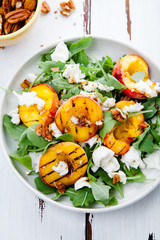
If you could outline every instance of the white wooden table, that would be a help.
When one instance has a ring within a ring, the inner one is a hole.
[[[101,240],[147,240],[160,239],[160,186],[156,188],[153,192],[143,199],[135,204],[124,209],[103,214],[83,214],[71,212],[52,206],[36,196],[31,192],[19,181],[10,168],[0,147],[0,174],[1,178],[0,185],[0,240],[82,240],[86,239]],[[86,25],[86,33],[89,34],[117,39],[130,43],[143,51],[147,54],[156,62],[160,65],[160,56],[159,52],[160,48],[160,30],[159,26],[160,22],[160,0],[119,0],[74,0],[76,6],[76,10],[68,19],[53,12],[59,7],[59,0],[48,0],[52,11],[48,15],[41,14],[32,31],[28,34],[27,38],[17,45],[0,49],[0,85],[6,87],[14,74],[17,70],[29,57],[43,46],[46,46],[60,39],[83,35],[85,23]],[[3,92],[0,92],[1,97]]]

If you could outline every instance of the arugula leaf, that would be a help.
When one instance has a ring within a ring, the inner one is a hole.
[[[113,183],[113,179],[112,179],[108,176],[107,172],[106,172],[102,169],[101,168],[99,169],[98,170],[95,175],[101,178],[105,183],[111,187],[112,187],[117,190],[120,194],[123,199],[124,196],[123,191],[122,187],[123,189],[123,183],[119,182],[118,182],[114,184]]]
[[[101,61],[102,66],[106,73],[107,73],[111,70],[112,70],[114,66],[113,65],[112,59],[108,56],[102,58],[102,63]]]
[[[151,153],[153,153],[154,150],[153,137],[151,134],[147,134],[144,138],[142,142],[140,143],[139,148],[142,152]]]
[[[108,204],[106,200],[107,205],[105,206],[110,206],[117,205],[118,204],[118,200],[117,200],[116,196],[111,196],[108,200]]]
[[[67,142],[75,142],[73,137],[70,133],[66,133],[56,138],[56,140]]]
[[[89,59],[88,61],[89,58],[83,49],[82,51],[81,51],[73,56],[72,59],[73,59],[75,63],[84,64],[82,65],[87,66],[89,63]]]
[[[159,133],[158,129],[156,129],[150,128],[150,131],[156,143],[159,144],[160,142],[160,135],[157,133]]]
[[[74,55],[87,48],[91,45],[92,41],[92,37],[83,37],[85,38],[81,38],[78,42],[74,43],[73,42],[69,48],[70,53],[71,53],[70,57],[71,59]]]
[[[106,185],[98,179],[96,182],[92,182],[90,183],[92,188],[92,192],[94,197],[96,201],[101,203],[106,206],[108,203],[109,197],[109,193],[110,187]]]
[[[144,132],[135,139],[136,140],[138,141],[134,142],[132,146],[136,149],[138,150],[139,148],[139,146],[145,137],[148,132],[150,128],[150,127],[146,128],[145,128]]]
[[[147,98],[147,102],[143,103],[142,105],[144,106],[144,110],[153,110],[150,112],[144,113],[145,120],[146,119],[148,119],[154,116],[157,111],[156,107],[155,109],[156,101],[155,103],[155,98]]]
[[[53,60],[51,59],[51,55],[55,49],[55,46],[52,50],[47,53],[42,54],[41,59],[42,62],[49,61]]]
[[[101,138],[104,139],[105,135],[114,127],[117,122],[117,121],[113,119],[112,113],[110,111],[107,111],[103,112],[103,117],[104,121],[103,123],[103,127],[99,132]]]
[[[76,193],[73,199],[73,205],[76,207],[81,207],[85,206],[86,207],[90,205],[90,204],[94,202],[94,198],[92,192],[93,191],[89,188],[85,187],[77,191],[76,192]]]
[[[27,147],[28,146],[24,146],[22,145],[18,150],[10,154],[10,158],[13,160],[14,159],[21,163],[22,164],[27,168],[30,170],[33,170],[32,166],[32,162],[31,157],[27,154],[25,154]]]
[[[136,82],[140,82],[139,81],[144,79],[145,75],[145,72],[143,71],[139,71],[141,72],[136,72],[131,76],[130,76],[132,79],[133,80]]]
[[[39,191],[45,194],[49,194],[54,193],[58,190],[57,189],[50,186],[44,183],[40,176],[39,176],[35,178],[34,181],[36,186]]]
[[[105,97],[97,90],[95,90],[96,93],[99,99],[104,103],[107,99],[109,97],[105,96]]]
[[[43,71],[44,72],[48,74],[51,74],[53,71],[52,72],[51,68],[55,68],[59,67],[59,70],[61,70],[65,67],[65,63],[59,61],[57,62],[50,61],[46,61],[44,62],[40,62],[39,65],[39,69],[40,67]]]
[[[26,131],[28,140],[32,143],[32,146],[37,146],[35,147],[43,148],[47,146],[48,145],[48,141],[46,140],[42,137],[37,135],[36,132],[36,128],[37,124],[36,124],[29,126]]]
[[[69,196],[71,201],[73,201],[74,198],[76,194],[76,192],[74,188],[69,187],[64,193],[64,195],[65,195]]]
[[[75,84],[72,84],[68,83],[67,79],[64,79],[61,74],[62,73],[56,73],[52,72],[53,81],[52,79],[51,84],[52,84],[57,87],[58,91],[65,89],[67,90],[69,89],[73,89],[75,86]]]
[[[126,167],[125,166],[124,170],[126,174],[127,178],[127,181],[130,182],[142,182],[146,181],[146,177],[145,176],[142,172],[140,168],[134,169],[136,168],[130,168],[130,170]]]
[[[91,157],[88,163],[87,171],[87,175],[90,181],[91,182],[95,182],[96,180],[96,178],[92,175],[90,173],[90,169],[93,165],[92,159]]]
[[[62,99],[67,99],[73,96],[78,95],[79,95],[80,91],[81,91],[80,86],[76,86],[73,88],[69,89],[67,93],[62,96]]]
[[[7,130],[9,134],[14,140],[18,140],[19,141],[21,137],[21,136],[23,133],[27,128],[24,124],[16,125],[11,122],[11,117],[6,114],[3,117],[3,124]]]

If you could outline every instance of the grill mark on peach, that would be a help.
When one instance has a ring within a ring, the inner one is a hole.
[[[76,162],[78,160],[86,154],[84,153],[75,158],[74,159]]]
[[[127,147],[125,146],[121,149],[121,151],[117,153],[119,154]]]
[[[60,114],[60,120],[62,126],[63,123],[61,113]]]
[[[50,184],[52,184],[57,181],[64,178],[66,176],[63,176],[49,183]]]
[[[75,129],[75,130],[78,135],[78,130],[76,126]]]
[[[52,171],[48,173],[45,175],[40,177],[44,178],[49,175],[55,172],[56,171]]]
[[[76,148],[76,149],[69,153],[68,155],[72,155],[70,154],[76,153],[76,151],[80,148]]]
[[[51,163],[55,161],[57,159],[55,159],[39,167],[42,168],[45,166],[46,166]]]
[[[76,169],[73,171],[76,171],[81,168],[82,168],[89,163],[88,162],[84,163],[84,164],[80,166]]]
[[[75,107],[75,104],[73,100],[72,103],[72,107]]]

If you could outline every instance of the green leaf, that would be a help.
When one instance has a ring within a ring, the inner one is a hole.
[[[47,146],[49,142],[42,137],[37,135],[36,132],[36,128],[37,124],[36,124],[29,126],[26,131],[27,132],[27,136],[28,140],[32,143],[32,146],[37,146],[35,147],[43,148]]]
[[[74,198],[76,194],[76,192],[74,188],[69,187],[64,193],[64,195],[65,195],[69,196],[71,201],[73,201]]]
[[[112,59],[108,56],[107,55],[105,59],[103,56],[102,61],[102,63],[101,63],[103,67],[103,68],[107,74],[110,70],[112,70],[114,66],[113,65]]]
[[[152,135],[156,143],[159,144],[160,142],[160,137],[158,129],[156,129],[150,128],[150,132]]]
[[[27,128],[24,124],[16,125],[11,122],[11,117],[9,117],[6,113],[3,117],[3,124],[7,130],[10,136],[15,140],[20,140],[21,136],[23,133]]]
[[[73,84],[69,84],[67,79],[64,79],[60,73],[56,73],[52,72],[53,81],[52,79],[51,84],[55,85],[58,89],[58,91],[65,89],[67,89],[65,90],[72,89],[77,85]]]
[[[92,182],[90,183],[92,188],[92,192],[94,197],[96,201],[101,203],[106,206],[108,203],[109,197],[109,193],[110,187],[106,185],[98,179],[96,182]]]
[[[74,55],[87,48],[91,45],[92,41],[92,37],[83,37],[85,38],[81,38],[77,43],[72,43],[69,49],[69,50],[71,54],[70,58],[72,58]]]
[[[73,88],[69,89],[67,93],[62,96],[62,99],[67,99],[73,96],[78,95],[79,95],[80,91],[81,91],[80,86],[74,86]]]
[[[113,119],[112,113],[110,111],[107,111],[103,112],[103,118],[104,122],[103,123],[103,127],[99,132],[101,138],[104,139],[105,135],[114,127],[117,122],[117,121]]]
[[[133,144],[132,146],[136,149],[138,150],[139,149],[139,145],[141,144],[149,130],[150,130],[150,127],[146,128],[145,128],[144,132],[135,139],[136,140]]]
[[[25,154],[27,147],[28,146],[21,146],[18,150],[10,154],[10,156],[12,160],[14,159],[21,163],[22,164],[27,168],[30,170],[33,170],[32,166],[32,162],[31,157],[27,154]]]
[[[97,90],[95,90],[96,93],[99,99],[104,103],[107,99],[109,97],[105,96],[105,97]]]
[[[131,76],[130,76],[132,79],[133,80],[136,82],[140,82],[139,81],[144,79],[145,75],[145,72],[143,71],[139,71],[141,72],[136,72]]]
[[[58,66],[59,70],[62,70],[64,68],[65,64],[65,63],[59,61],[57,62],[50,61],[46,61],[44,62],[40,62],[39,65],[39,69],[40,67],[43,71],[44,72],[48,74],[51,74],[53,71],[52,72],[51,68],[57,68]]]
[[[157,111],[157,109],[155,107],[156,102],[155,104],[155,98],[149,98],[148,97],[147,102],[143,103],[144,109],[145,110],[153,110],[150,112],[144,113],[145,120],[146,119],[148,119],[154,116]]]
[[[88,57],[84,50],[81,51],[73,56],[72,58],[76,64],[78,63],[83,65],[86,66],[89,64]]]
[[[94,165],[92,161],[92,159],[91,157],[88,163],[87,171],[87,175],[90,181],[91,182],[95,182],[96,180],[96,179],[91,173],[90,175],[90,170],[93,165]]]
[[[119,182],[118,182],[114,184],[113,183],[113,179],[112,179],[108,176],[107,172],[106,172],[102,169],[101,168],[95,173],[96,177],[100,177],[106,184],[115,189],[119,192],[122,198],[124,197],[123,190],[123,183]]]
[[[56,140],[66,142],[75,142],[73,137],[70,133],[66,133],[56,138]]]
[[[153,137],[151,134],[147,134],[144,138],[142,142],[140,143],[139,148],[142,152],[151,153],[153,153],[154,150]]]
[[[34,181],[36,186],[39,191],[45,194],[49,194],[54,193],[56,192],[56,188],[51,187],[43,182],[43,181],[40,176],[39,176],[35,178]]]
[[[93,191],[89,188],[85,187],[81,189],[76,192],[76,194],[73,199],[73,205],[76,207],[81,207],[85,206],[86,207],[90,205],[90,204],[94,202],[94,198],[92,192]]]
[[[114,87],[114,89],[120,90],[124,90],[127,88],[125,86],[118,81],[115,77],[110,74],[107,74],[108,79],[107,84],[107,86],[112,87]]]
[[[125,172],[127,177],[127,181],[130,182],[142,182],[146,181],[146,177],[145,176],[142,172],[140,168],[134,169],[136,168],[130,168],[130,171],[126,166],[124,170]]]
[[[118,203],[118,201],[116,197],[114,196],[113,196],[109,198],[108,201],[107,205],[105,205],[109,207],[110,206],[117,205]],[[107,202],[107,201],[106,200],[106,202]]]
[[[55,49],[55,46],[52,50],[47,53],[43,54],[42,53],[41,60],[42,62],[49,61],[53,60],[51,59],[51,55]]]

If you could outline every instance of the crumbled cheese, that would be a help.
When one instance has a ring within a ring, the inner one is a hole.
[[[97,121],[94,123],[98,126],[100,126],[104,123],[100,120],[98,121]]]
[[[141,152],[140,150],[136,150],[132,145],[129,150],[126,154],[122,155],[121,161],[126,165],[129,170],[131,166],[132,167],[136,169],[139,167],[141,168],[145,168],[145,166],[142,160],[141,159]]]
[[[69,64],[64,67],[66,67],[64,73],[63,72],[63,77],[67,78],[69,83],[78,83],[83,81],[81,80],[85,78],[85,74],[82,74],[81,70],[79,68],[79,64]]]
[[[57,62],[58,61],[65,62],[67,61],[69,57],[69,53],[68,49],[66,45],[62,40],[56,47],[54,51],[51,55],[52,62],[53,61]]]
[[[21,1],[17,1],[16,4],[16,9],[18,9],[22,7],[22,2]]]
[[[68,167],[67,163],[63,162],[65,161],[60,161],[58,165],[56,166],[52,166],[53,171],[57,172],[57,174],[58,172],[60,176],[63,176],[67,174],[68,172]]]
[[[82,81],[83,88],[85,91],[90,92],[91,92],[98,88],[99,89],[104,91],[109,92],[115,89],[113,88],[115,87],[109,87],[105,85],[105,86],[102,84],[98,82],[84,81],[84,84]]]
[[[49,126],[49,130],[55,138],[56,138],[62,135],[62,133],[58,128],[55,122],[51,123]]]
[[[110,109],[110,108],[115,106],[115,104],[116,100],[113,98],[107,98],[107,99],[102,105],[102,111],[106,111]]]
[[[19,105],[24,106],[22,105],[26,105],[28,107],[32,105],[36,104],[38,109],[40,110],[44,108],[45,102],[44,100],[36,96],[38,94],[34,91],[30,92],[23,92],[21,95],[16,93],[17,92],[13,91],[14,95],[18,98],[19,101]]]
[[[113,178],[115,174],[119,175],[120,179],[120,182],[124,183],[122,184],[126,184],[126,182],[127,178],[125,173],[123,171],[119,170],[118,172],[112,172],[108,174],[110,178]]]
[[[105,172],[106,171],[108,173],[116,171],[120,168],[120,166],[117,160],[114,156],[114,152],[106,147],[102,146],[101,146],[94,150],[92,156],[94,164],[92,168],[92,171],[95,172],[97,171],[99,167],[103,168]]]
[[[90,147],[90,148],[96,143],[97,143],[101,144],[101,140],[98,134],[88,140],[80,143],[78,143],[82,146],[80,147],[84,147],[88,144]]]
[[[143,160],[146,165],[147,168],[154,168],[160,170],[160,150],[155,150],[153,153],[149,154],[147,154],[145,158]]]
[[[70,120],[75,124],[78,124],[79,123],[79,119],[73,116],[72,116]]]
[[[27,80],[31,83],[33,83],[37,77],[34,73],[29,73],[27,76]]]
[[[122,110],[124,114],[128,114],[128,112],[132,113],[133,112],[137,112],[141,111],[144,107],[145,106],[141,105],[141,103],[137,103],[127,106],[125,106]]]
[[[80,189],[84,187],[92,188],[91,187],[91,186],[89,182],[88,183],[89,179],[87,177],[83,177],[81,178],[75,182],[74,187],[76,191],[79,189]]]
[[[32,167],[33,169],[36,173],[39,172],[39,163],[42,156],[42,152],[29,152],[29,156],[31,157],[32,161]]]
[[[13,110],[8,114],[11,118],[11,122],[16,125],[19,125],[20,123],[20,118],[18,108],[14,110]]]
[[[156,83],[155,87],[154,85],[154,89],[152,89],[153,85],[153,82],[149,79],[146,81],[140,80],[139,82],[134,84],[134,89],[130,90],[133,92],[134,90],[135,89],[139,91],[145,95],[147,95],[149,97],[155,97],[157,96],[157,92],[160,92],[160,84],[158,83]]]

